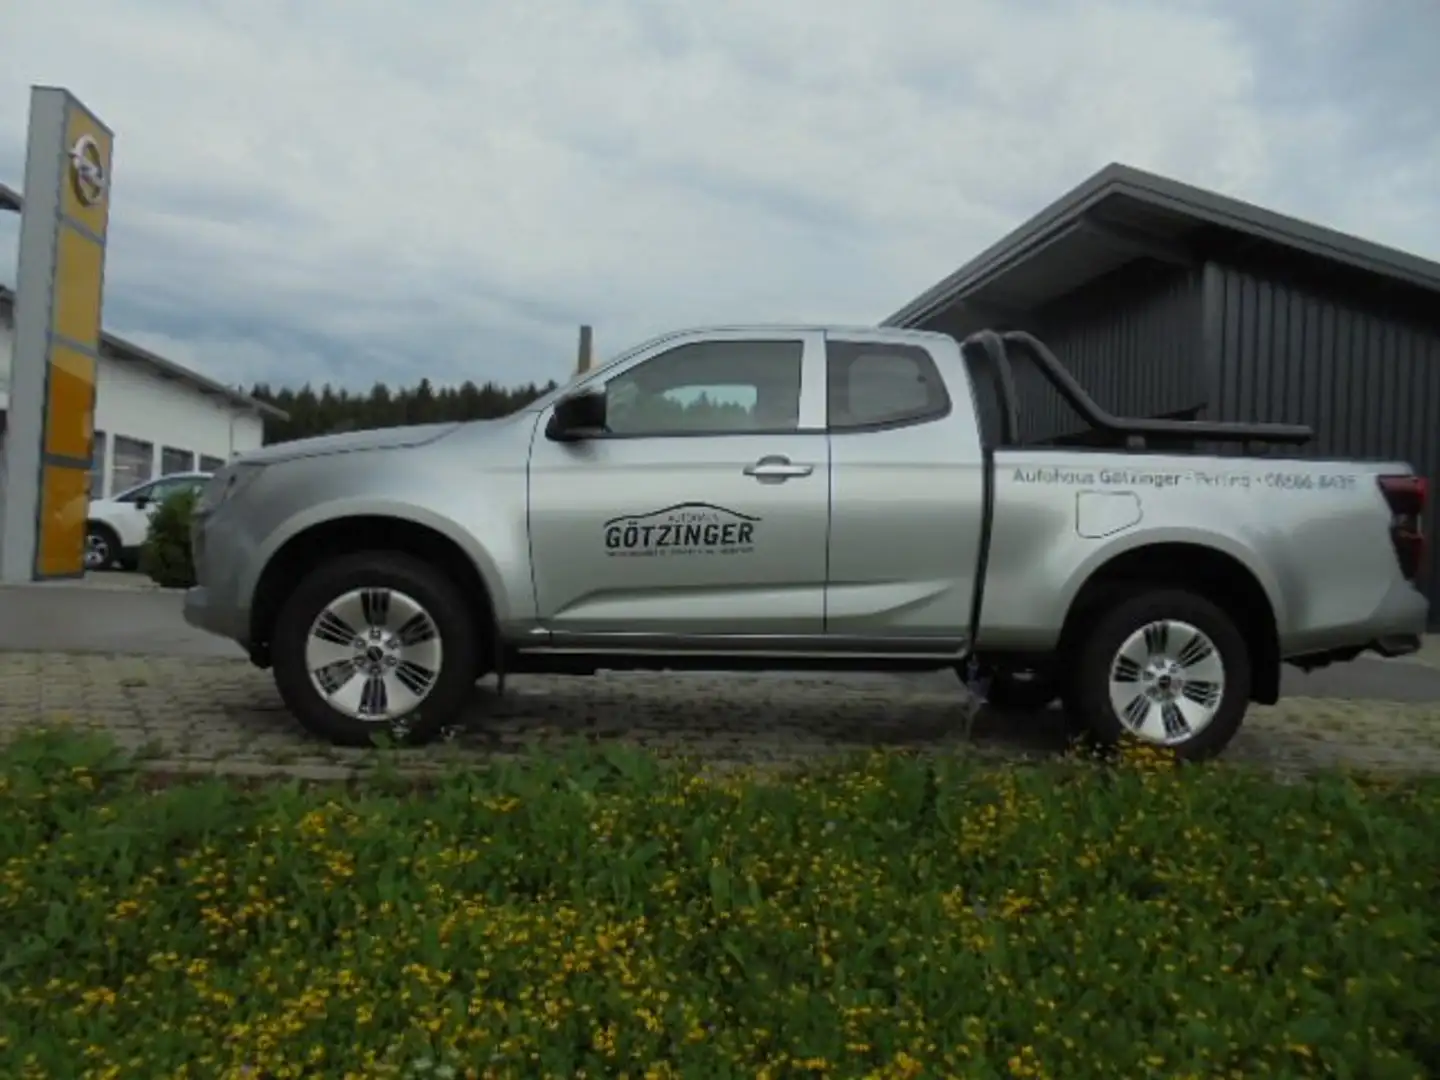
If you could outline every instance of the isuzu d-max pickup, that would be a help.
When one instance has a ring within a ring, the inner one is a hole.
[[[764,327],[691,330],[652,339],[503,419],[351,433],[270,446],[229,463],[204,489],[192,531],[198,582],[184,600],[188,622],[241,643],[257,666],[271,667],[286,704],[307,728],[340,744],[370,744],[377,731],[418,743],[453,724],[479,676],[523,672],[591,673],[604,669],[954,669],[995,703],[1041,706],[1058,700],[1096,739],[1115,742],[1128,733],[1195,759],[1217,754],[1235,735],[1250,702],[1274,703],[1283,662],[1310,668],[1373,651],[1394,656],[1417,649],[1428,605],[1415,583],[1424,560],[1427,483],[1406,464],[1287,457],[1312,436],[1308,427],[1112,417],[1096,405],[1044,345],[1029,334],[981,332],[963,341],[935,333],[875,328]],[[1083,423],[1085,434],[1026,444],[1014,365],[1021,361],[1046,379]]]

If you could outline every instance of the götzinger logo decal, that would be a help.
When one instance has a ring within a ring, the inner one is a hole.
[[[602,528],[606,555],[622,557],[651,556],[699,556],[748,554],[755,550],[756,530],[762,519],[720,506],[703,502],[687,502],[640,514],[624,515],[607,520]]]

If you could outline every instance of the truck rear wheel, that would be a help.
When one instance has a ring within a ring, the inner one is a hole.
[[[1211,601],[1182,589],[1154,588],[1116,600],[1099,614],[1085,643],[1078,650],[1068,704],[1089,733],[1102,745],[1115,745],[1128,736],[1141,742],[1167,748],[1186,760],[1203,760],[1219,754],[1237,734],[1249,704],[1252,666],[1246,639],[1231,616]]]
[[[371,552],[341,557],[319,566],[304,577],[281,607],[272,638],[273,677],[288,708],[309,731],[342,746],[370,746],[381,734],[398,743],[417,744],[432,740],[457,719],[474,688],[479,652],[479,628],[460,590],[441,572],[407,555],[391,552]]]

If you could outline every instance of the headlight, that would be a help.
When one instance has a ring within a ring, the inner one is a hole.
[[[264,465],[239,462],[224,467],[212,477],[203,490],[198,501],[197,510],[203,512],[211,512],[226,501],[236,496],[251,484],[263,470]]]

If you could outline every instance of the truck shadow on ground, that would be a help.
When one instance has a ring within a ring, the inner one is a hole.
[[[823,756],[885,748],[921,750],[964,750],[995,757],[1058,755],[1070,747],[1065,720],[1059,710],[1018,712],[981,708],[966,731],[971,706],[958,682],[948,689],[804,681],[738,676],[694,678],[647,675],[635,677],[519,677],[509,680],[502,696],[491,678],[482,682],[443,745],[397,750],[401,757],[421,763],[428,758],[504,756],[578,743],[638,745],[666,754],[726,761],[797,763]],[[310,752],[353,762],[370,751],[336,749],[307,736],[269,687],[260,702],[252,695],[226,703],[227,722],[249,748]]]
[[[981,710],[967,735],[970,699],[954,676],[601,674],[593,677],[514,676],[501,697],[491,678],[478,684],[451,744],[397,750],[409,767],[424,768],[459,756],[467,762],[555,749],[574,742],[640,744],[663,754],[719,761],[799,763],[876,748],[971,753],[997,758],[1055,756],[1069,749],[1065,720],[1058,711],[1019,713]],[[152,760],[262,772],[288,764],[353,770],[375,760],[372,749],[340,749],[309,735],[283,705],[270,675],[239,660],[208,657],[0,651],[0,741],[43,724],[64,723],[102,732],[119,746]],[[1440,673],[1414,664],[1369,664],[1382,685],[1326,692],[1317,679],[1276,706],[1253,709],[1225,758],[1295,771],[1342,765],[1393,771],[1440,771],[1440,705],[1433,685]]]
[[[737,676],[673,681],[648,675],[636,678],[513,679],[501,696],[490,679],[480,684],[453,743],[476,750],[547,741],[631,742],[662,750],[750,760],[786,760],[845,750],[971,748],[981,751],[1050,755],[1064,752],[1071,745],[1065,718],[1058,710],[1020,711],[982,708],[966,730],[971,708],[963,689],[880,687]]]

